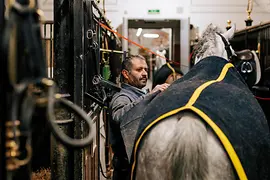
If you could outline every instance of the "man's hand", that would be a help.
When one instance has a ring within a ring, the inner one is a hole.
[[[158,91],[162,91],[161,92],[167,89],[168,88],[170,84],[165,83],[160,85],[155,86],[155,88],[149,93],[152,94]]]

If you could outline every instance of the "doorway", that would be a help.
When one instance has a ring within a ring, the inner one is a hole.
[[[145,57],[147,61],[149,68],[149,80],[148,84],[146,88],[151,89],[153,77],[156,70],[160,68],[165,62],[166,64],[166,59],[170,60],[174,62],[179,65],[181,70],[185,73],[189,70],[188,55],[189,57],[189,18],[183,19],[132,19],[128,19],[124,18],[123,29],[124,36],[128,37],[132,41],[139,44],[153,52],[156,53],[166,58],[162,58],[143,49],[131,43],[123,41],[123,50],[127,52],[132,55],[139,54]]]

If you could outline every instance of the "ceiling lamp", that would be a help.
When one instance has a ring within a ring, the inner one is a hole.
[[[142,29],[143,28],[138,28],[136,35],[137,37],[141,35]]]
[[[158,38],[159,36],[159,34],[144,34],[143,37],[148,38]]]

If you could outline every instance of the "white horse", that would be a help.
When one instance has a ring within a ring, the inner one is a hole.
[[[245,179],[245,175],[239,178],[240,173],[236,173],[235,169],[229,157],[220,140],[214,132],[205,122],[202,118],[192,111],[183,111],[168,116],[150,129],[145,134],[139,143],[134,143],[139,147],[135,153],[135,163],[133,163],[131,172],[134,173],[132,177],[139,180],[224,180]],[[224,33],[218,28],[211,24],[207,28],[203,34],[199,43],[200,47],[197,52],[197,57],[195,65],[205,58],[211,56],[216,56],[228,59],[229,53],[226,53],[229,49],[233,55],[234,53],[232,48],[225,50],[224,39],[228,44],[228,40],[233,37],[235,30],[235,26],[232,26],[232,28]],[[241,171],[241,167],[236,171]]]

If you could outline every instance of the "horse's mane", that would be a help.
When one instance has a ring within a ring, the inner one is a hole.
[[[218,27],[212,24],[210,24],[202,34],[198,42],[194,48],[194,55],[193,53],[194,58],[197,57],[202,57],[206,51],[207,49],[209,54],[210,55],[214,55],[215,53],[214,51],[217,44],[216,43],[216,33],[223,33],[223,31]]]

